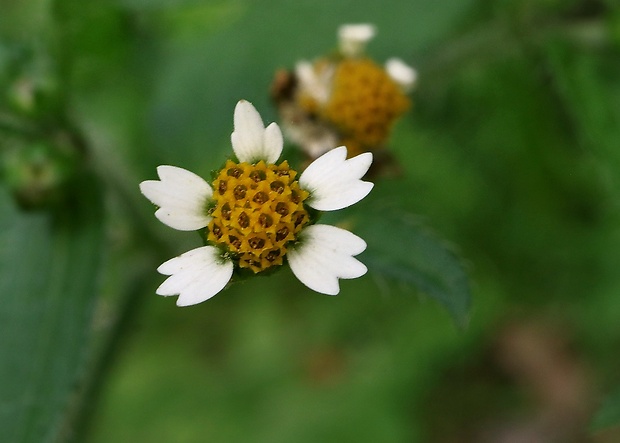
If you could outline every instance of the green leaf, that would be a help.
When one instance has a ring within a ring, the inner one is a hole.
[[[436,300],[448,310],[459,327],[464,328],[468,324],[471,295],[468,276],[461,260],[447,242],[437,237],[412,214],[396,206],[392,206],[388,204],[377,206],[372,198],[357,209],[364,216],[359,216],[353,231],[367,241],[368,247],[362,257],[370,272],[384,276],[390,280],[414,286],[418,290]],[[377,196],[380,190],[376,189],[373,193],[373,197]]]
[[[620,155],[617,147],[620,142],[620,127],[617,123],[620,118],[620,86],[617,81],[620,71],[619,50],[611,45],[587,50],[576,47],[568,42],[558,39],[549,44],[547,48],[547,56],[554,81],[555,89],[574,133],[574,137],[585,147],[606,158],[616,171],[620,170]]]
[[[590,426],[591,431],[596,432],[609,427],[616,426],[620,426],[620,386],[617,389],[607,396],[603,403],[601,408],[598,410],[593,419]]]
[[[102,248],[102,200],[97,185],[90,177],[76,183],[75,192],[53,213],[20,213],[4,189],[0,189],[0,328],[0,426],[3,442],[36,443],[56,441],[61,433],[66,431],[68,412],[75,398],[83,370],[97,284],[97,274]]]

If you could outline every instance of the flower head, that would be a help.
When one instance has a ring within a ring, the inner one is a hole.
[[[375,26],[368,24],[348,24],[339,27],[339,55],[316,59],[313,63],[305,60],[297,63],[293,73],[279,72],[275,79],[272,93],[279,109],[287,136],[301,147],[313,159],[337,145],[346,145],[350,156],[363,152],[375,152],[384,148],[394,123],[410,106],[410,101],[406,94],[414,88],[417,78],[417,72],[399,59],[392,58],[382,67],[365,55],[365,46],[376,34]]]
[[[320,157],[299,175],[286,161],[277,163],[282,151],[282,135],[277,124],[273,123],[265,127],[259,114],[249,102],[241,100],[237,105],[234,114],[234,130],[231,136],[232,146],[237,160],[228,160],[211,183],[184,169],[171,166],[158,166],[159,180],[142,181],[140,188],[143,194],[158,207],[155,216],[168,226],[181,230],[204,230],[207,244],[165,262],[157,270],[168,277],[157,290],[158,295],[179,295],[177,305],[183,306],[200,303],[220,292],[237,272],[260,273],[288,262],[293,272],[302,283],[318,292],[334,295],[339,292],[338,278],[356,278],[366,273],[366,267],[354,257],[366,249],[366,243],[362,239],[344,229],[315,223],[315,212],[336,210],[352,205],[366,196],[373,187],[372,183],[361,180],[372,162],[372,154],[366,153],[347,160],[346,147],[339,147]]]

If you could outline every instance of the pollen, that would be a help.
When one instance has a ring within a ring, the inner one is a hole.
[[[238,163],[228,160],[213,182],[215,206],[210,210],[212,219],[208,227],[208,241],[218,245],[237,258],[240,268],[250,268],[255,274],[274,266],[281,265],[289,243],[295,240],[298,233],[309,221],[309,215],[303,204],[309,194],[300,188],[296,178],[297,173],[284,161],[280,165],[266,164],[263,160],[254,165],[247,163]]]
[[[365,58],[342,59],[338,64],[334,73],[332,91],[329,99],[322,110],[322,117],[332,123],[338,130],[341,135],[341,140],[349,149],[349,157],[354,156],[362,152],[375,150],[383,145],[387,139],[394,123],[410,106],[410,101],[403,91],[389,76],[384,69],[369,59]]]

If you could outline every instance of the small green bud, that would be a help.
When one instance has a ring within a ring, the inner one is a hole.
[[[77,157],[74,153],[69,152],[64,148],[44,140],[37,140],[29,143],[17,144],[8,147],[2,154],[0,158],[0,172],[1,176],[22,209],[33,210],[52,207],[59,202],[64,193],[64,188],[74,175],[78,166]]]
[[[32,117],[38,117],[54,113],[59,105],[58,89],[52,78],[39,77],[27,75],[22,75],[14,80],[8,89],[7,94],[8,103],[12,110],[17,114]]]

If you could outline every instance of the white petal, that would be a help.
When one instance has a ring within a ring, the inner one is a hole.
[[[350,159],[346,159],[347,152],[346,147],[342,146],[334,149],[324,154],[309,165],[300,176],[299,182],[302,188],[310,192],[310,197],[306,204],[318,210],[325,211],[338,210],[349,206],[361,200],[370,192],[374,185],[370,182],[360,180],[368,170],[372,162],[372,153],[364,153]]]
[[[394,81],[400,85],[403,90],[408,91],[413,89],[417,81],[417,71],[398,58],[391,58],[386,63],[386,70],[388,74]]]
[[[335,295],[339,293],[339,278],[350,279],[360,277],[366,273],[367,269],[365,265],[353,257],[366,249],[366,244],[363,239],[343,229],[332,226],[319,224],[309,226],[302,231],[303,235],[301,242],[287,252],[288,262],[295,276],[305,285],[315,291],[330,295]]]
[[[280,156],[283,146],[281,132],[278,139],[279,128],[274,124],[270,125],[271,129],[266,130],[259,113],[250,102],[244,100],[240,100],[235,107],[234,116],[234,130],[231,136],[232,147],[238,159],[242,162],[254,163],[260,160],[264,160],[269,163],[274,163]]]
[[[338,31],[340,50],[343,55],[350,57],[354,57],[362,54],[365,48],[366,43],[373,38],[376,33],[375,27],[371,24],[349,24],[345,25],[341,25]]]
[[[302,87],[306,87],[309,85],[315,85],[318,81],[313,65],[309,61],[303,60],[296,63],[295,69],[295,73],[297,80],[301,83]]]
[[[179,295],[177,306],[188,306],[202,302],[212,297],[221,291],[230,280],[233,272],[233,262],[222,259],[220,250],[212,246],[205,246],[191,250],[160,265],[157,270],[162,274],[170,276],[157,288],[156,293],[164,296]]]
[[[295,73],[299,83],[300,90],[316,100],[320,104],[325,104],[328,100],[331,92],[331,83],[334,72],[334,68],[330,65],[321,67],[320,72],[317,72],[314,65],[307,61],[301,61],[296,64]]]
[[[155,213],[156,217],[165,224],[175,229],[187,231],[199,229],[208,225],[211,219],[206,213],[205,208],[212,195],[212,189],[206,181],[197,175],[182,168],[171,166],[163,165],[156,168],[161,181],[151,180],[140,183],[140,190],[152,203],[160,207]]]
[[[264,154],[264,160],[268,163],[276,163],[283,149],[283,135],[278,125],[274,122],[267,126],[264,132],[263,142]]]

